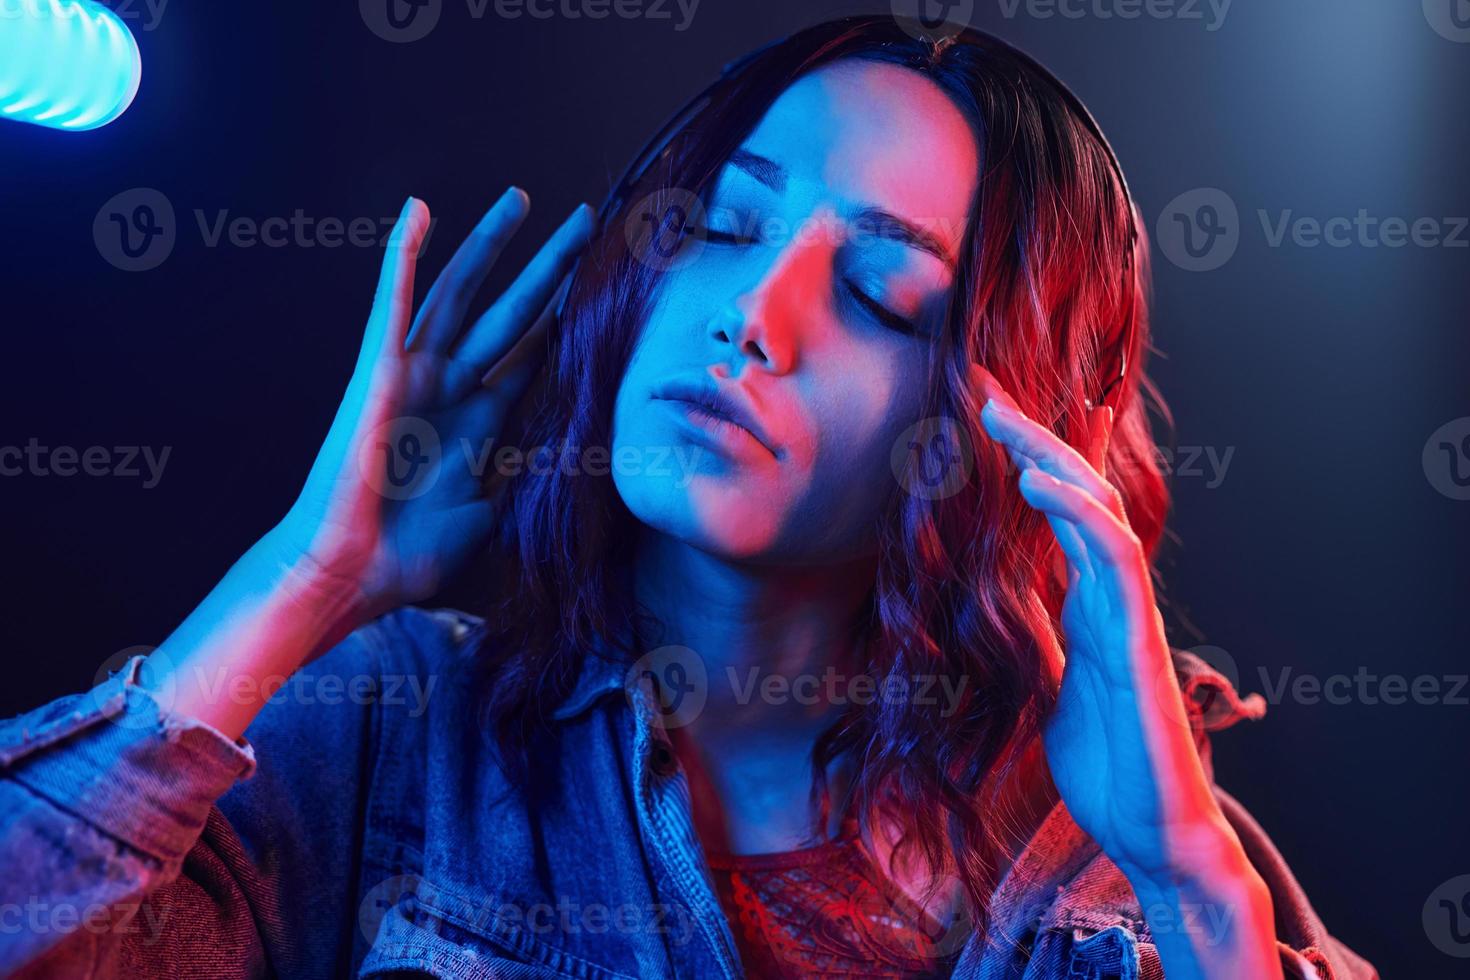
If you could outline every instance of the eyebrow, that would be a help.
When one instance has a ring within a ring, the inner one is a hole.
[[[866,205],[854,215],[854,220],[873,223],[872,232],[877,235],[929,253],[941,260],[951,271],[955,271],[957,263],[938,239],[915,223],[876,205]],[[728,163],[747,173],[754,179],[779,193],[784,193],[787,183],[787,172],[780,164],[768,158],[738,147],[730,155]]]

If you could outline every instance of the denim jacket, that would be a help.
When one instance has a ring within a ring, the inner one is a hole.
[[[469,669],[484,623],[464,612],[404,607],[361,628],[290,679],[237,742],[180,714],[138,684],[141,656],[87,693],[63,697],[0,726],[0,974],[51,977],[189,976],[380,977],[413,974],[450,978],[735,978],[745,975],[692,823],[689,790],[646,693],[623,669],[590,655],[573,691],[552,714],[554,738],[536,747],[529,785],[514,791],[491,759]],[[959,953],[952,975],[980,980],[1094,980],[1162,977],[1149,926],[1123,876],[1057,805],[1016,860],[993,897],[989,937],[983,943],[972,930],[938,938],[943,951]],[[1371,980],[1374,968],[1329,936],[1268,837],[1223,791],[1219,800],[1273,894],[1281,955],[1288,977]],[[1208,765],[1205,731],[1261,714],[1260,698],[1240,701],[1227,681],[1193,656],[1176,650],[1176,663],[1191,706],[1213,699],[1212,712],[1199,714],[1199,745]],[[1212,928],[1205,919],[1179,928]]]

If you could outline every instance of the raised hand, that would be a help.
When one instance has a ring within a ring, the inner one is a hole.
[[[493,510],[478,464],[539,367],[546,331],[554,315],[554,296],[592,229],[592,211],[584,204],[575,210],[499,298],[466,327],[469,305],[492,265],[527,213],[528,197],[513,187],[493,206],[445,267],[409,329],[416,263],[430,221],[426,205],[410,197],[390,237],[362,346],[344,398],[297,500],[279,523],[258,540],[150,657],[144,684],[161,703],[235,738],[242,734],[279,683],[371,618],[432,593],[448,573],[487,538]]]
[[[1064,557],[1067,587],[1061,618],[1065,642],[1063,673],[1056,708],[1042,731],[1046,758],[1058,791],[1073,819],[1127,876],[1149,918],[1169,977],[1281,977],[1281,967],[1275,947],[1270,897],[1216,801],[1196,749],[1181,693],[1172,682],[1171,656],[1142,544],[1129,526],[1120,493],[1102,476],[1112,425],[1111,408],[1092,409],[1086,455],[1025,414],[988,371],[975,364],[972,381],[987,397],[981,418],[988,434],[1005,448],[1020,469],[1019,486],[1025,501],[1045,515]],[[1176,927],[1190,909],[1204,904],[1231,915],[1232,927],[1209,944]]]
[[[492,508],[477,466],[540,366],[545,331],[554,313],[551,300],[592,230],[591,210],[580,204],[503,294],[466,327],[469,304],[502,250],[524,219],[530,199],[513,187],[505,192],[448,262],[409,328],[416,263],[430,217],[424,203],[410,197],[391,237],[357,364],[341,405],[299,497],[272,535],[288,562],[300,562],[318,587],[347,590],[359,620],[429,595],[466,556],[487,538]]]

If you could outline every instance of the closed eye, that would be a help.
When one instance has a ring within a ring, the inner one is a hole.
[[[850,280],[844,280],[844,287],[855,302],[869,314],[885,326],[905,335],[915,335],[919,332],[915,324],[890,310],[855,286]]]

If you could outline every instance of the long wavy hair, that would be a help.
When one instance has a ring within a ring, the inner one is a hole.
[[[1173,430],[1166,405],[1146,375],[1147,241],[1103,143],[1043,69],[996,39],[970,28],[943,40],[925,39],[888,16],[853,16],[807,28],[757,50],[684,108],[685,120],[635,185],[612,204],[580,263],[548,347],[547,375],[511,437],[533,446],[609,447],[615,395],[661,280],[660,270],[641,260],[624,229],[647,194],[674,187],[705,198],[721,165],[794,79],[826,64],[852,58],[899,64],[921,74],[945,91],[978,133],[981,172],[946,328],[935,338],[925,416],[951,419],[975,456],[972,476],[957,493],[933,500],[895,488],[880,524],[880,562],[863,622],[865,671],[881,684],[923,674],[965,679],[959,706],[874,701],[852,706],[818,741],[813,752],[814,837],[823,833],[831,807],[825,776],[829,761],[850,752],[864,820],[879,815],[899,830],[895,859],[912,848],[934,877],[959,876],[969,917],[980,928],[1014,834],[1015,786],[1040,768],[1039,732],[1057,694],[1062,585],[1052,573],[1054,539],[1044,518],[1020,497],[1010,459],[980,428],[981,394],[972,387],[969,364],[982,362],[1034,418],[1080,449],[1087,438],[1087,399],[1097,395],[1107,365],[1126,355],[1105,476],[1120,490],[1128,517],[1152,564],[1168,508],[1168,491],[1154,454],[1149,407]],[[505,488],[481,663],[488,676],[484,721],[512,778],[525,779],[528,755],[555,704],[570,692],[596,635],[632,664],[642,614],[631,595],[628,556],[635,524],[609,476],[571,475],[553,467],[520,474]]]

